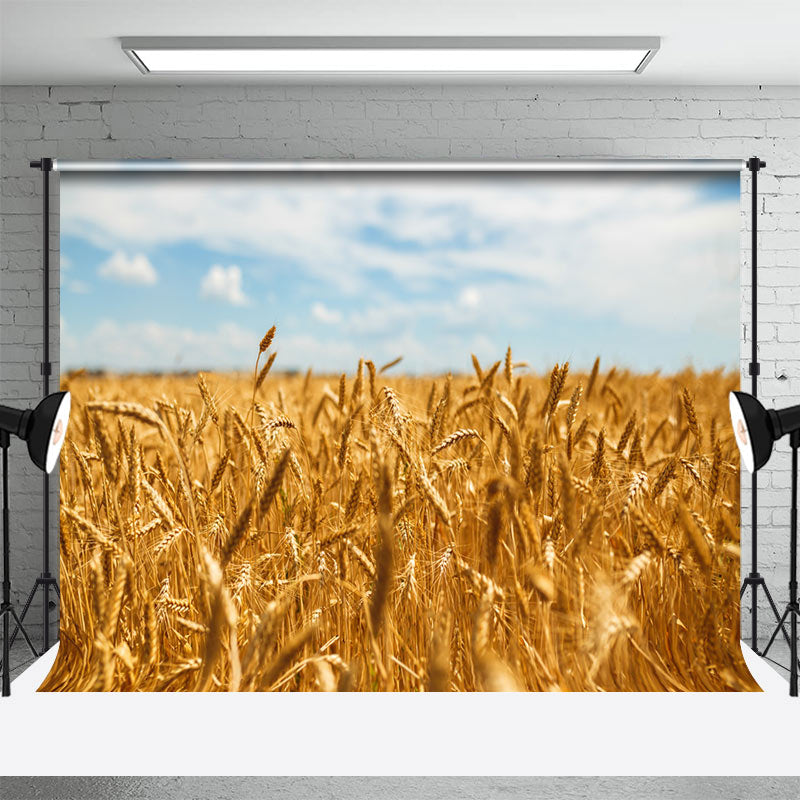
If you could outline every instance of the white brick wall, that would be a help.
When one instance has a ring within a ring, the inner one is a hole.
[[[22,405],[35,402],[40,394],[40,242],[41,176],[27,166],[30,159],[45,156],[72,158],[192,157],[201,158],[525,158],[567,156],[601,157],[744,158],[757,154],[768,163],[760,178],[760,284],[759,332],[762,367],[760,390],[766,403],[800,403],[800,87],[449,86],[304,86],[178,87],[141,85],[134,87],[2,87],[0,182],[2,294],[0,345],[0,396]],[[760,475],[761,566],[780,604],[785,601],[788,563],[787,448],[782,442],[780,453]],[[13,545],[16,600],[20,602],[39,570],[40,478],[17,444],[12,454]],[[749,333],[749,179],[743,179],[742,224],[743,331]],[[53,278],[54,361],[57,354],[58,277]],[[57,177],[54,181],[53,264],[57,265]],[[749,569],[747,525],[743,529],[744,568]],[[742,365],[745,372],[750,346],[742,343]],[[767,615],[761,613],[763,633],[769,630]]]

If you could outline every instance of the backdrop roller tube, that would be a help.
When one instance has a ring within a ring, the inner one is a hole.
[[[97,160],[53,160],[53,169],[60,172],[179,172],[183,171],[206,172],[383,172],[576,172],[719,172],[742,171],[748,163],[742,160],[724,159],[552,159],[509,161],[476,160],[468,161],[430,161],[350,160],[346,159],[334,160],[311,159],[301,160],[248,160],[234,161],[222,159],[200,160],[162,159]]]

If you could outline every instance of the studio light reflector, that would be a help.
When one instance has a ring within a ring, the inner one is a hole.
[[[122,39],[122,49],[144,74],[218,73],[315,74],[475,74],[582,73],[639,74],[659,49],[659,37],[337,37],[202,38],[178,38]]]
[[[739,449],[743,464],[750,473],[759,470],[769,461],[775,441],[800,429],[800,405],[780,410],[767,409],[752,395],[742,392],[731,392],[729,398],[731,419],[737,445]]]
[[[69,392],[59,392],[46,396],[34,410],[21,410],[0,404],[0,429],[16,436],[26,441],[30,457],[34,464],[49,474],[54,468],[64,442],[70,413],[71,397]]]

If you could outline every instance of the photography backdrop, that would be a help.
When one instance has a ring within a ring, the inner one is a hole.
[[[728,428],[727,392],[737,386],[739,174],[549,174],[63,175],[61,187],[62,381],[75,395],[75,413],[62,465],[62,647],[45,689],[679,689],[753,689],[738,646],[738,461]]]

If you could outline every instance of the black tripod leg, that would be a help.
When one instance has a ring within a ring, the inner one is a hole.
[[[790,697],[798,697],[798,680],[799,676],[798,669],[798,662],[797,615],[793,612],[791,624],[791,632],[790,655],[791,659],[790,678]]]
[[[10,639],[10,645],[13,646],[21,626],[25,618],[27,613],[30,608],[38,586],[38,580],[34,585],[29,594],[20,617],[20,621],[15,628]]]
[[[767,587],[766,583],[764,583],[763,588],[766,596],[770,604],[776,620],[777,621],[787,643],[791,646],[790,640],[783,623],[785,619],[786,615],[782,618],[780,616],[776,604],[775,604]]]
[[[749,586],[751,593],[751,618],[750,622],[751,630],[751,648],[756,654],[762,655],[758,648],[758,614],[757,591],[759,585],[765,585],[760,575],[751,572],[749,576],[743,580],[740,590],[740,602]],[[741,610],[741,601],[740,603],[740,612]]]
[[[765,657],[770,649],[777,635],[779,630],[783,630],[783,626],[784,622],[790,611],[788,606],[782,617],[780,617],[778,625],[774,630],[770,639],[766,647],[761,655]]]
[[[2,672],[2,696],[6,697],[10,696],[10,653],[8,631],[9,633],[9,621],[7,608],[2,611],[3,629],[3,658],[1,670]]]
[[[29,636],[28,636],[27,632],[23,626],[21,621],[13,607],[10,610],[10,611],[16,623],[18,629],[22,632],[23,636],[29,647],[35,658],[39,658],[39,654],[34,647]]]
[[[53,577],[48,580],[50,586],[54,589],[54,590],[58,599],[58,606],[59,618],[55,620],[56,626],[56,642],[59,638],[60,618],[60,603],[61,599],[60,590],[58,583]],[[49,615],[48,618],[49,621]]]

